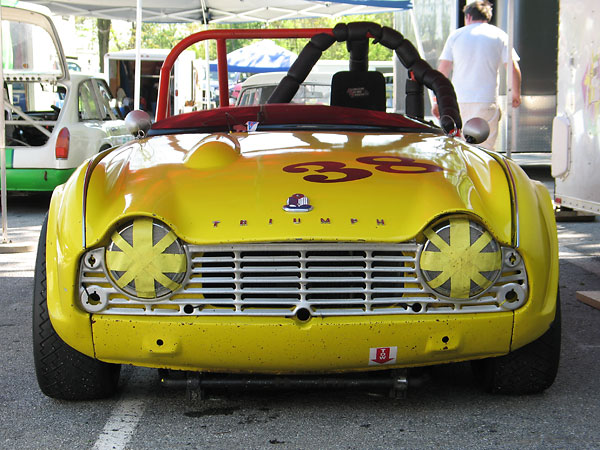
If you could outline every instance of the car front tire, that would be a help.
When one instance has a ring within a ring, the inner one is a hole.
[[[558,295],[555,318],[549,329],[538,339],[504,356],[486,359],[473,362],[474,374],[482,383],[484,389],[490,393],[516,395],[541,393],[553,384],[559,367],[561,339],[561,316],[560,299]]]
[[[53,327],[48,314],[46,282],[46,248],[47,216],[40,234],[34,276],[33,311],[33,352],[36,374],[39,386],[43,393],[52,398],[64,400],[88,400],[104,398],[112,396],[117,391],[120,369],[120,365],[105,363],[82,354],[66,344],[58,335]]]

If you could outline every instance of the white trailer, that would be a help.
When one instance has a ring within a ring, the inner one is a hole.
[[[171,83],[170,87],[171,97],[171,115],[197,110],[201,101],[198,97],[198,92],[196,88],[198,84],[198,74],[194,62],[195,56],[193,52],[187,51],[178,57],[171,74]],[[123,94],[128,98],[134,99],[135,66],[136,50],[125,50],[107,53],[104,58],[104,65],[112,94],[120,100]],[[154,116],[161,66],[171,49],[141,49],[141,62],[140,107]],[[124,92],[119,92],[120,87]]]
[[[559,20],[558,79],[557,112],[553,122],[552,147],[552,174],[555,179],[555,201],[559,206],[600,215],[600,35],[597,28],[600,21],[600,3],[596,0],[560,0]]]

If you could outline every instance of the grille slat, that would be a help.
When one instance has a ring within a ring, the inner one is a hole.
[[[425,284],[417,268],[421,245],[413,242],[399,244],[387,243],[298,243],[246,244],[205,246],[185,245],[190,266],[181,288],[164,298],[146,302],[129,296],[113,286],[105,268],[102,249],[92,250],[100,263],[93,269],[82,266],[81,283],[85,288],[103,290],[108,297],[108,306],[102,310],[102,314],[156,315],[291,316],[300,308],[307,308],[312,315],[324,316],[485,312],[502,310],[495,297],[506,283],[527,283],[524,266],[519,266],[502,275],[489,291],[477,299],[465,301],[443,300]]]

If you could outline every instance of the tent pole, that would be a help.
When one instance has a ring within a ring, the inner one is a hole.
[[[141,42],[142,20],[142,0],[137,0],[136,9],[136,37],[135,44],[136,48],[135,67],[135,74],[134,97],[134,109],[140,109],[140,95],[141,73]]]
[[[219,107],[224,107],[229,106],[228,72],[227,60],[226,43],[226,39],[220,38],[222,39],[217,39],[217,60],[219,84]]]
[[[211,109],[212,101],[211,83],[210,72],[210,53],[209,42],[207,39],[204,43],[204,55],[205,53],[204,62],[205,84],[205,93],[203,101],[205,105],[205,109]],[[204,24],[204,31],[208,30],[208,24]]]
[[[513,64],[514,28],[514,9],[515,5],[514,0],[508,0],[507,24],[508,44],[508,51],[506,69],[506,109],[507,113],[506,122],[506,156],[510,158],[515,145],[515,113],[512,105],[513,83]]]
[[[205,94],[202,99],[203,109],[211,109],[212,97],[210,82],[211,82],[210,75],[210,52],[209,41],[205,39],[204,44],[204,77],[205,85],[204,90]],[[206,13],[208,10],[205,0],[201,0],[202,11],[203,19],[203,30],[206,31],[209,29],[208,21],[209,21]]]
[[[394,52],[392,53],[393,69],[393,104],[394,112],[400,112],[401,94],[403,91],[400,85],[401,73],[404,67]],[[398,31],[400,31],[400,12],[393,12],[393,28]]]
[[[415,36],[415,40],[420,56],[421,54],[424,59],[425,55],[424,49],[416,16],[414,12],[414,7],[409,10],[411,22]],[[430,105],[433,105],[433,91],[430,89],[426,89],[427,94],[429,98]]]
[[[2,17],[1,6],[0,8],[0,76],[2,79],[3,84],[2,93],[0,96],[0,146],[1,186],[1,195],[2,230],[2,243],[8,243],[7,208],[6,166],[5,130],[5,108],[4,85],[3,62],[3,50],[2,27]]]

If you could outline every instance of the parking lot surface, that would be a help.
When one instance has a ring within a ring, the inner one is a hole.
[[[188,400],[185,390],[162,388],[156,370],[133,367],[123,367],[119,395],[112,399],[93,402],[63,402],[46,398],[38,388],[33,367],[31,329],[31,306],[35,252],[0,253],[0,339],[2,343],[0,377],[0,448],[117,448],[145,449],[170,448],[450,448],[589,449],[599,448],[600,432],[596,422],[600,414],[600,395],[597,382],[600,371],[600,311],[576,300],[576,291],[600,291],[600,220],[589,222],[560,222],[558,226],[560,249],[560,289],[563,317],[562,359],[555,384],[543,394],[523,397],[493,396],[482,392],[466,363],[437,367],[417,386],[410,386],[407,399],[393,400],[384,392],[349,389],[337,390],[268,390],[252,391],[232,390],[210,391],[206,400]],[[8,202],[9,237],[36,240],[48,205],[48,197],[11,195]]]

